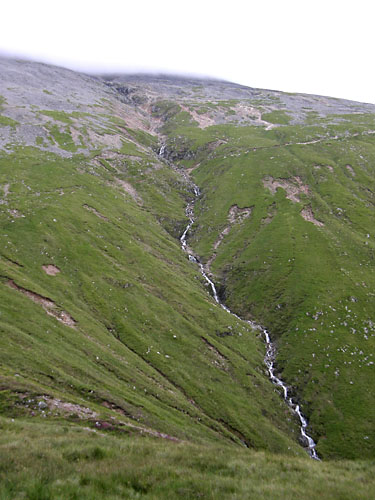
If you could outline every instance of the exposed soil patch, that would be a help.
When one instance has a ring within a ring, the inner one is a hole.
[[[201,165],[201,162],[200,162],[195,165],[191,167],[186,169],[186,172],[189,177],[191,173]]]
[[[226,235],[229,234],[231,227],[232,226],[226,226],[223,231],[219,234],[219,238],[215,241],[214,246],[215,251],[218,247],[219,247],[223,240]]]
[[[60,273],[60,269],[56,266],[51,264],[47,265],[42,265],[42,268],[46,273],[47,274],[51,276],[55,276],[56,274]]]
[[[127,427],[141,434],[145,434],[164,439],[180,442],[181,440],[173,436],[136,425],[129,422],[117,421],[114,420],[110,422],[99,419],[99,414],[91,409],[78,404],[67,402],[45,395],[33,396],[27,393],[22,393],[18,395],[21,401],[20,404],[34,416],[38,411],[45,416],[77,417],[83,420],[93,421],[96,428],[106,430],[114,430],[121,431],[121,427]],[[117,411],[116,405],[108,404],[102,404],[108,408]],[[89,427],[87,430],[91,430]]]
[[[123,180],[116,178],[115,179],[116,183],[120,186],[132,197],[134,201],[140,205],[142,205],[143,201],[131,184]]]
[[[24,266],[18,262],[5,255],[1,255],[0,257],[6,259],[6,261],[20,268],[23,268]]]
[[[102,405],[107,408],[117,412],[118,413],[124,416],[131,417],[131,415],[122,408],[108,401],[103,401]]]
[[[272,177],[267,177],[263,179],[263,183],[264,187],[269,189],[272,194],[276,194],[277,188],[283,188],[286,192],[286,197],[293,202],[296,203],[300,202],[299,194],[304,194],[309,195],[309,189],[308,185],[304,184],[299,176],[295,176],[288,179],[275,179]]]
[[[315,225],[319,227],[325,226],[324,225],[324,223],[316,219],[315,219],[311,206],[306,206],[301,212],[301,216],[307,221],[311,222]]]
[[[263,225],[268,225],[273,219],[273,215],[271,214],[266,217],[261,220],[263,221],[261,221]]]
[[[328,165],[315,165],[314,168],[316,170],[321,170],[323,168],[327,168],[330,172],[334,172],[332,171],[334,170],[332,166]]]
[[[177,442],[182,442],[181,440],[173,436],[147,428],[136,425],[129,422],[122,422],[124,421],[117,422],[115,421],[109,422],[101,420],[97,420],[95,423],[95,426],[100,429],[111,431],[112,430],[121,431],[121,427],[127,427],[141,434],[145,434],[150,435],[154,437],[165,439]]]
[[[106,221],[108,221],[110,220],[95,209],[95,208],[90,206],[86,204],[84,204],[83,207],[87,210],[93,213],[98,217]]]
[[[297,203],[301,201],[299,195],[302,194],[309,195],[309,189],[308,185],[302,183],[301,177],[296,176],[288,179],[274,179],[270,177],[263,179],[263,184],[265,188],[268,188],[275,195],[277,188],[282,187],[286,192],[286,197],[294,203]],[[324,223],[315,219],[311,206],[308,206],[303,208],[301,212],[301,216],[307,221],[311,222],[315,225],[319,227],[324,226]]]
[[[74,328],[77,322],[67,312],[60,309],[58,307],[51,299],[42,296],[36,293],[26,289],[17,285],[13,280],[9,279],[7,285],[16,290],[22,293],[34,302],[42,306],[48,315],[55,317],[59,321],[65,325]]]
[[[125,121],[126,126],[132,129],[138,129],[142,130],[151,134],[155,134],[155,131],[162,125],[162,121],[158,120],[154,117],[151,117],[151,110],[152,106],[148,104],[142,105],[138,105],[136,109],[134,106],[129,106],[123,103],[116,102],[112,102],[111,106],[113,111],[113,115],[118,117]]]
[[[353,177],[355,177],[356,174],[355,173],[351,165],[347,164],[346,167],[346,168]]]

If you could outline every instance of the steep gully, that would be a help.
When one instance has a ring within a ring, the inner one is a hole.
[[[298,403],[294,402],[293,398],[288,395],[288,387],[280,378],[275,375],[275,370],[274,366],[276,351],[275,347],[271,340],[269,332],[262,326],[251,321],[244,320],[234,313],[226,306],[219,299],[215,285],[206,273],[203,265],[196,256],[192,254],[187,244],[187,239],[189,232],[195,221],[194,216],[194,205],[200,194],[199,188],[188,179],[185,173],[181,173],[191,185],[194,193],[194,199],[186,206],[186,215],[189,221],[180,239],[182,250],[187,253],[189,260],[197,264],[204,279],[210,286],[214,300],[227,312],[242,321],[246,321],[253,329],[262,330],[266,345],[266,352],[264,360],[270,380],[277,386],[282,388],[283,394],[283,398],[294,414],[298,416],[300,423],[300,433],[302,438],[302,442],[307,444],[307,451],[312,459],[320,460],[315,449],[316,444],[312,438],[308,435],[306,431],[308,423],[301,411]],[[159,155],[162,157],[165,151],[165,146],[160,147]]]

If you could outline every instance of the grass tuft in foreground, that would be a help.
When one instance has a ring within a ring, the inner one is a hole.
[[[51,424],[1,418],[0,457],[0,499],[25,498],[43,500],[60,498],[81,499],[108,498],[150,498],[223,499],[227,498],[256,499],[349,499],[368,499],[370,491],[375,488],[374,463],[361,461],[317,462],[305,457],[297,458],[222,445],[209,445],[201,446],[185,442],[175,443],[159,439],[129,435],[112,434],[64,422]]]

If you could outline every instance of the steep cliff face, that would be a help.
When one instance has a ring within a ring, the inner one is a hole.
[[[46,65],[1,59],[0,86],[0,137],[1,259],[3,412],[11,416],[47,415],[50,419],[70,414],[95,425],[126,426],[180,440],[227,442],[291,454],[301,454],[296,421],[268,379],[263,361],[265,350],[261,335],[217,306],[208,293],[196,265],[181,252],[178,239],[187,223],[185,207],[193,197],[191,181],[199,186],[201,194],[195,205],[195,221],[187,244],[204,263],[207,274],[217,283],[220,297],[234,312],[267,326],[277,346],[277,368],[299,399],[321,457],[370,457],[374,455],[374,369],[374,214],[375,106],[350,101],[248,88],[226,82],[143,75],[93,77]]]

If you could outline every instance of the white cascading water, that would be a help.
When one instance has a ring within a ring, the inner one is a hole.
[[[243,320],[223,304],[219,299],[215,285],[211,279],[207,275],[202,264],[189,250],[187,244],[187,236],[194,222],[194,206],[196,199],[200,196],[199,188],[193,184],[193,189],[195,197],[188,205],[186,209],[186,214],[189,219],[189,222],[184,231],[180,239],[182,249],[187,253],[189,260],[198,264],[202,275],[211,288],[214,299],[224,310],[238,319],[246,322],[254,328],[263,332],[267,349],[264,361],[267,368],[270,379],[274,384],[282,388],[283,392],[283,397],[285,401],[292,410],[298,417],[300,421],[300,431],[303,441],[307,446],[307,451],[311,457],[316,460],[320,460],[315,450],[316,444],[312,438],[306,433],[307,425],[307,421],[301,412],[298,404],[293,402],[292,398],[288,396],[288,386],[274,374],[275,347],[271,341],[270,336],[267,330],[261,326],[251,321]],[[162,146],[159,153],[162,157],[165,148]]]

